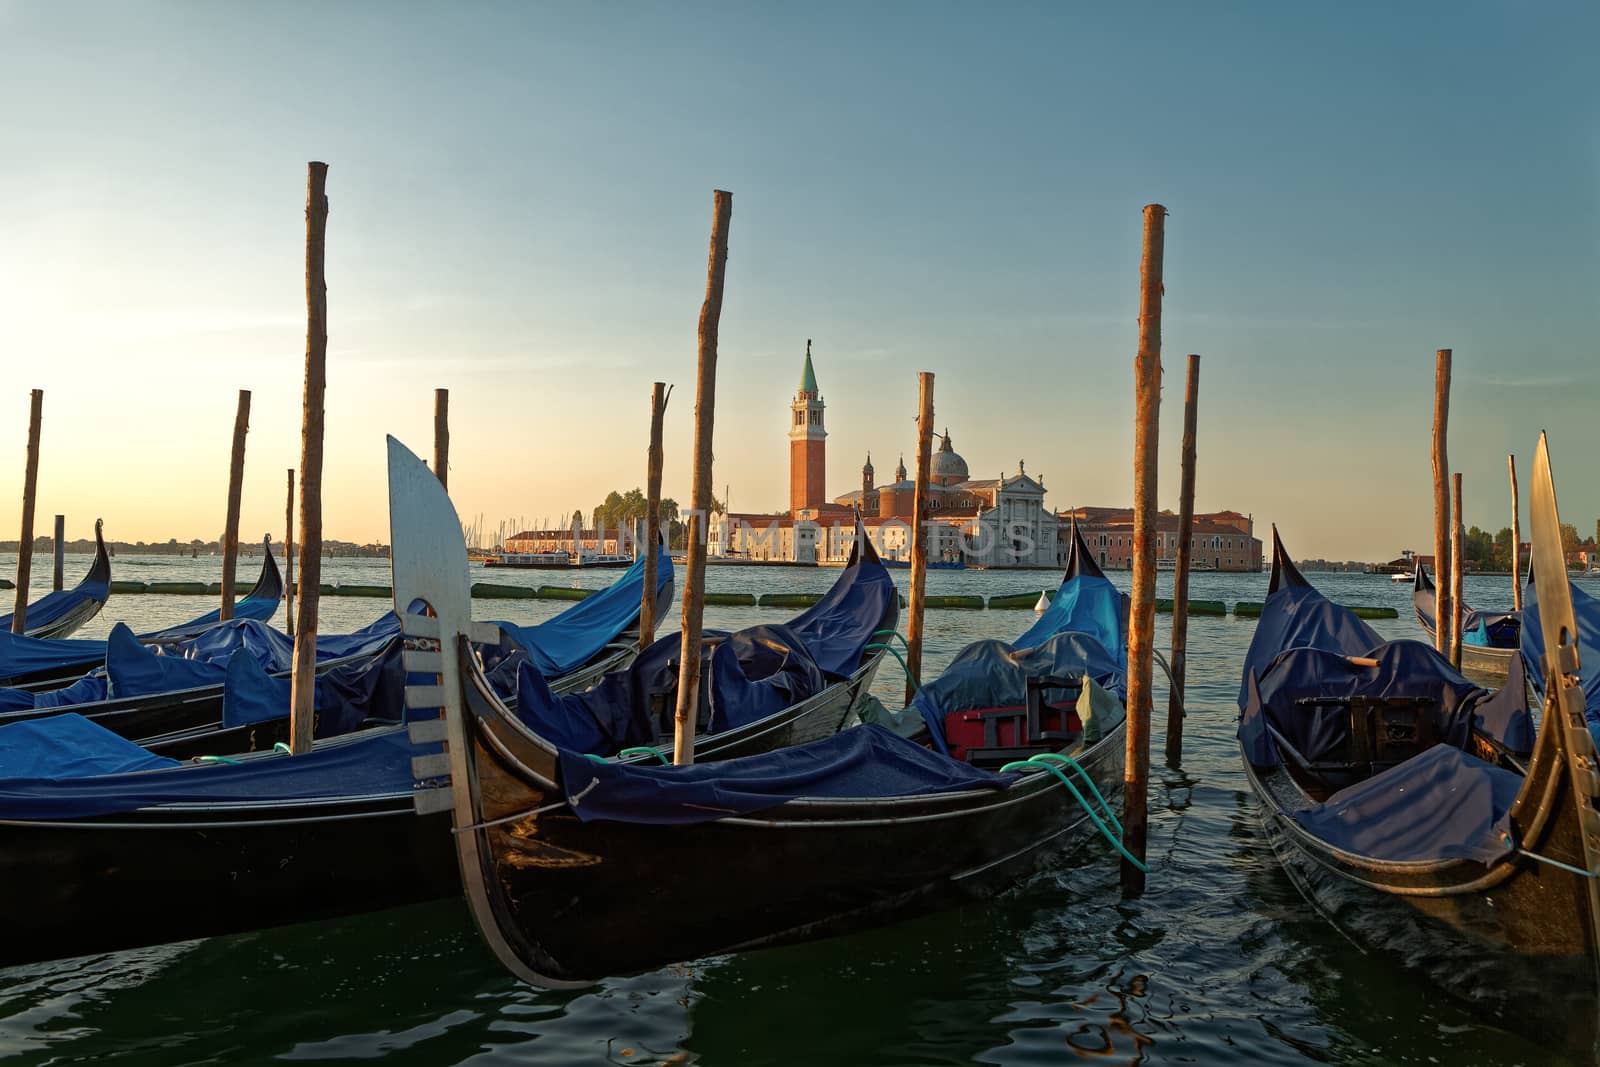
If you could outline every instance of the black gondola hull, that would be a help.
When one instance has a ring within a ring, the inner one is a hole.
[[[418,819],[407,795],[273,809],[135,813],[107,818],[50,823],[0,823],[0,967],[337,917],[456,895],[461,885],[449,839],[449,817]]]

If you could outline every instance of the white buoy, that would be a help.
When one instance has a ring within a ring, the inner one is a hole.
[[[1048,594],[1048,590],[1044,590],[1033,608],[1036,614],[1042,613],[1050,606],[1050,600]]]

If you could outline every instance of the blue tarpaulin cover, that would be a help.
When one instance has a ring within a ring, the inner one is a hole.
[[[314,702],[317,738],[340,736],[373,721],[399,722],[404,719],[404,688],[406,680],[401,657],[402,641],[392,637],[384,653],[331,668],[316,677]],[[292,680],[286,675],[271,675],[246,651],[240,650],[228,662],[223,690],[222,726],[232,728],[289,716]]]
[[[898,605],[897,593],[886,569],[874,558],[848,566],[822,601],[786,625],[762,625],[731,634],[707,631],[704,637],[711,651],[702,657],[702,701],[696,730],[707,735],[734,729],[774,713],[821,691],[832,681],[850,676],[859,666],[875,631],[891,624]],[[657,735],[656,710],[675,707],[681,637],[672,633],[646,648],[626,671],[611,672],[587,692],[557,697],[527,661],[520,665],[516,685],[518,714],[529,727],[554,743],[574,751],[610,755],[625,747],[655,743]]]
[[[1591,733],[1600,745],[1600,602],[1569,580],[1569,586],[1577,630],[1581,683],[1585,695],[1586,717]],[[1563,580],[1567,577],[1563,574],[1558,578],[1542,578],[1529,583],[1525,595],[1519,660],[1525,667],[1535,693],[1543,699],[1545,678],[1542,663],[1545,648],[1541,622],[1538,612],[1537,588],[1540,581]]]
[[[555,679],[586,663],[622,633],[637,624],[643,594],[645,558],[642,554],[611,586],[578,602],[545,622],[530,626],[519,626],[504,622],[497,623],[504,635],[510,637],[528,653],[528,658],[545,677]],[[665,546],[661,544],[658,557],[657,618],[662,618],[672,601],[674,571],[671,557]],[[485,666],[491,668],[496,664],[485,660]]]
[[[20,820],[86,818],[175,803],[269,803],[322,798],[332,799],[409,794],[413,785],[410,760],[414,752],[403,729],[370,731],[296,756],[275,753],[243,758],[237,764],[170,763],[149,769],[84,777],[69,773],[0,779],[0,819]],[[56,717],[0,727],[0,748],[7,733],[20,727],[51,728],[64,717]],[[89,723],[96,731],[109,735],[109,731]]]
[[[1521,776],[1442,743],[1415,757],[1335,793],[1321,804],[1290,814],[1303,827],[1324,842],[1348,852],[1377,860],[1400,861],[1475,859],[1489,864],[1509,855],[1503,838],[1509,827],[1509,812],[1523,781]]]
[[[1128,598],[1101,575],[1083,574],[1063,580],[1054,598],[1031,627],[1010,644],[1016,649],[1029,648],[1061,633],[1074,632],[1085,634],[1095,639],[1103,649],[1110,653],[1121,670],[1126,671],[1126,630]]]
[[[1381,636],[1351,611],[1328,600],[1296,572],[1287,571],[1279,587],[1269,593],[1246,655],[1238,702],[1241,709],[1247,701],[1247,686],[1251,675],[1260,676],[1277,654],[1293,648],[1314,648],[1363,657],[1383,643]]]
[[[264,545],[262,573],[248,595],[235,602],[233,614],[234,619],[265,621],[271,619],[276,612],[283,595],[282,578],[269,545]],[[141,639],[149,642],[166,643],[186,640],[207,629],[219,621],[220,609],[208,612],[185,623],[154,632],[140,635]]]
[[[605,820],[653,824],[689,824],[761,811],[797,798],[887,798],[945,793],[969,789],[1005,789],[1017,776],[998,776],[939,754],[875,725],[864,725],[811,743],[716,763],[673,766],[603,762],[563,749],[560,754],[562,784],[573,811],[584,821]]]
[[[156,755],[79,715],[71,712],[0,726],[0,779],[68,779],[146,770],[177,765],[174,760]]]
[[[42,672],[75,667],[92,667],[103,662],[106,649],[106,641],[87,639],[51,639],[31,638],[0,630],[0,679],[17,679]]]

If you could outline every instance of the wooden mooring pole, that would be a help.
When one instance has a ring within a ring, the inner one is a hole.
[[[286,569],[285,595],[286,629],[288,636],[293,637],[295,632],[294,617],[295,576],[294,563],[294,517],[295,471],[290,467],[287,471],[286,531],[283,551]]]
[[[656,602],[659,583],[659,555],[661,484],[664,462],[663,447],[664,415],[670,391],[664,382],[653,382],[651,393],[651,416],[647,463],[646,495],[647,509],[644,542],[640,549],[644,554],[644,586],[642,594],[639,629],[639,645],[642,650],[654,642],[656,621]]]
[[[1157,203],[1145,206],[1140,288],[1139,338],[1135,366],[1134,535],[1128,654],[1126,757],[1124,780],[1124,846],[1142,863],[1146,855],[1147,805],[1155,601],[1155,542],[1160,384],[1160,322],[1163,287],[1164,225],[1166,209]],[[1125,896],[1141,895],[1145,884],[1145,871],[1124,857],[1121,868],[1121,882]]]
[[[1462,645],[1462,603],[1464,563],[1463,556],[1462,473],[1456,472],[1453,476],[1450,589],[1451,595],[1451,628],[1450,659],[1453,666],[1459,671],[1461,665]]]
[[[1449,628],[1454,617],[1451,602],[1449,520],[1450,516],[1449,471],[1447,452],[1448,413],[1451,371],[1452,349],[1438,349],[1436,356],[1436,378],[1432,449],[1435,517],[1435,579],[1436,593],[1435,616],[1437,650],[1448,656],[1451,648]]]
[[[714,218],[710,244],[707,288],[699,322],[692,505],[687,530],[686,588],[683,596],[681,662],[675,714],[675,765],[691,765],[700,697],[700,674],[704,586],[709,512],[712,494],[713,433],[718,333],[723,296],[732,193],[716,189],[714,193]]]
[[[235,572],[239,553],[238,534],[242,488],[242,481],[251,399],[251,391],[241,389],[239,393],[232,442],[226,515],[222,548],[223,552],[219,620],[226,621],[233,618],[235,597]]]
[[[434,437],[434,471],[442,486],[448,491],[448,464],[449,442],[448,411],[448,389],[438,388],[435,392]]]
[[[916,681],[921,675],[924,617],[926,602],[926,575],[928,559],[928,525],[930,506],[931,443],[934,421],[934,373],[919,372],[918,452],[914,498],[914,522],[910,570],[909,613],[906,635],[907,644],[905,702],[909,706],[916,693]]]
[[[1520,518],[1518,482],[1514,454],[1508,454],[1508,464],[1511,493],[1511,573],[1513,580],[1513,610],[1520,613],[1523,609],[1523,594],[1520,567]]]
[[[54,518],[53,555],[54,559],[52,587],[54,591],[62,591],[64,587],[64,539],[65,519],[64,515],[57,514]]]
[[[307,338],[303,414],[302,454],[300,468],[300,582],[303,586],[299,600],[294,648],[289,749],[295,754],[310,752],[314,728],[317,619],[320,585],[321,553],[321,483],[326,375],[327,311],[324,266],[328,202],[326,194],[327,163],[309,162],[306,210],[306,270]]]
[[[1181,762],[1185,709],[1184,694],[1186,670],[1186,652],[1189,575],[1192,553],[1196,451],[1198,383],[1201,356],[1190,353],[1187,362],[1183,433],[1181,451],[1180,502],[1173,590],[1173,615],[1171,635],[1171,673],[1165,747],[1166,762],[1176,768]]]
[[[33,389],[31,393],[29,430],[28,434],[22,508],[21,532],[19,537],[15,603],[11,631],[17,635],[26,633],[26,613],[28,604],[33,546],[33,537],[43,393],[42,389]]]

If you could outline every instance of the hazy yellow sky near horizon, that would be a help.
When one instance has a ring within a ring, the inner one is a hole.
[[[1234,508],[1280,526],[1300,555],[1383,560],[1432,536],[1428,437],[1435,347],[1457,349],[1451,461],[1466,474],[1468,523],[1506,524],[1505,452],[1529,458],[1539,429],[1550,429],[1565,518],[1589,533],[1600,505],[1594,477],[1600,214],[1600,129],[1587,59],[1570,19],[1475,10],[1448,26],[1423,18],[1264,10],[1227,28],[1197,12],[1172,13],[1159,41],[1141,40],[1138,18],[1060,11],[991,21],[953,9],[923,20],[843,10],[734,12],[711,30],[668,9],[483,8],[458,18],[448,12],[341,4],[309,38],[288,9],[155,4],[94,6],[92,19],[44,5],[0,5],[0,481],[0,541],[17,536],[29,387],[46,389],[36,533],[65,512],[69,537],[87,536],[97,515],[120,541],[214,538],[221,532],[236,390],[253,390],[241,536],[284,535],[284,472],[300,462],[305,160],[331,163],[325,534],[348,541],[387,541],[383,435],[429,453],[434,387],[451,389],[451,493],[464,520],[551,519],[643,483],[650,381],[671,381],[665,493],[687,503],[695,347],[714,187],[734,191],[717,413],[715,485],[742,511],[787,505],[787,412],[809,336],[827,409],[829,494],[855,489],[867,450],[882,473],[913,446],[917,370],[936,371],[936,415],[979,478],[1026,466],[1046,479],[1050,507],[1128,503],[1141,205],[1168,205],[1161,504],[1175,505],[1184,353],[1203,353],[1198,507]],[[1130,85],[1126,65],[1139,53],[1159,75]]]

